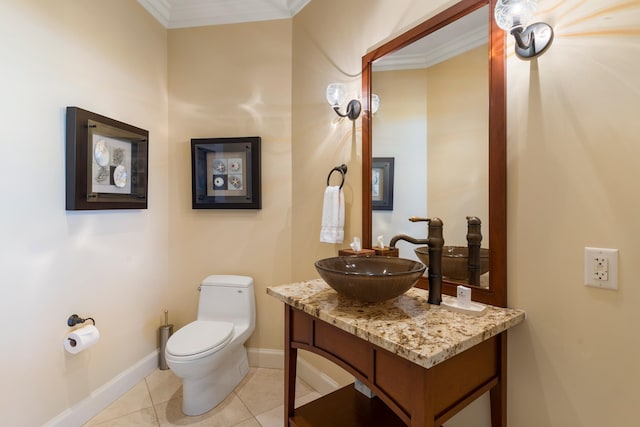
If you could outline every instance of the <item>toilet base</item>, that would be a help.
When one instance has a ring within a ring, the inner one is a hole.
[[[183,378],[183,403],[182,410],[185,415],[190,416],[195,416],[203,414],[214,408],[226,398],[240,382],[248,372],[249,368],[248,363],[247,353],[244,345],[239,345],[228,354],[226,354],[224,362],[211,373],[200,378],[192,379]]]

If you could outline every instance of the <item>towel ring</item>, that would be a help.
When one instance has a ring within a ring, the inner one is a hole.
[[[342,177],[342,181],[339,187],[341,190],[343,186],[345,181],[345,177],[347,172],[347,166],[346,164],[342,164],[342,165],[334,167],[330,172],[327,178],[327,186],[331,185],[330,184],[330,180],[332,173],[336,171],[341,173]]]

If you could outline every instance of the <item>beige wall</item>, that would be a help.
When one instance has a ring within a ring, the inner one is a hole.
[[[266,286],[291,282],[291,181],[291,19],[254,23],[193,28],[169,31],[169,171],[171,178],[169,185],[169,255],[170,259],[169,294],[177,328],[195,319],[198,295],[196,288],[203,278],[211,274],[238,274],[254,277],[257,306],[257,326],[248,346],[259,348],[282,348],[283,310],[281,303],[266,295]],[[262,210],[191,210],[191,177],[190,138],[237,137],[262,136]]]
[[[637,160],[640,156],[638,108],[640,104],[640,59],[640,1],[541,1],[539,16],[556,26],[556,38],[550,50],[536,62],[528,63],[511,56],[508,60],[508,243],[509,253],[508,272],[510,304],[527,310],[528,321],[510,335],[510,420],[517,426],[629,426],[637,424],[638,394],[640,349],[637,327],[640,323],[640,287],[638,283],[640,251],[636,238],[640,235]],[[606,291],[583,287],[583,250],[585,246],[619,248],[619,291]]]
[[[361,236],[361,194],[362,180],[361,137],[361,119],[352,122],[347,119],[339,120],[325,100],[325,89],[329,83],[338,82],[346,84],[351,98],[361,97],[361,57],[368,49],[413,24],[437,7],[442,10],[445,4],[453,4],[453,1],[422,2],[410,0],[386,1],[354,0],[346,2],[339,0],[312,1],[293,18],[293,105],[292,122],[293,200],[293,279],[300,280],[318,276],[313,266],[315,260],[336,254],[339,247],[347,247],[353,236]],[[327,175],[331,168],[342,163],[348,164],[349,169],[344,189],[346,204],[345,245],[319,243],[319,225],[321,221],[322,198]]]
[[[87,397],[93,391],[156,350],[158,328],[168,289],[167,216],[167,115],[166,30],[133,1],[17,0],[0,2],[0,55],[2,62],[0,69],[0,156],[3,160],[0,176],[1,207],[0,212],[0,322],[3,326],[0,342],[0,369],[4,390],[0,402],[1,425],[38,426]],[[65,107],[74,105],[149,130],[149,205],[147,210],[76,212],[65,212]],[[95,347],[75,356],[63,351],[63,338],[69,330],[65,321],[73,313],[95,318],[102,337]]]
[[[636,330],[640,320],[640,287],[636,285],[639,270],[634,260],[640,258],[636,236],[640,235],[636,158],[640,157],[638,109],[640,89],[637,71],[640,66],[640,2],[596,0],[590,2],[541,0],[537,18],[555,25],[556,38],[551,49],[535,62],[522,61],[510,54],[508,58],[508,236],[509,305],[527,310],[528,320],[509,334],[509,423],[517,427],[635,425],[640,373],[635,364],[640,358],[640,346]],[[437,7],[454,2],[397,1],[393,2],[358,0],[351,1],[325,0],[313,1],[294,18],[294,149],[294,274],[299,280],[312,274],[313,260],[336,252],[315,242],[315,236],[303,237],[306,229],[319,221],[320,195],[326,168],[349,159],[353,171],[361,164],[351,145],[349,122],[332,129],[333,114],[324,101],[323,90],[330,81],[347,81],[356,93],[359,85],[360,57],[372,46],[376,46],[413,22],[432,15]],[[616,293],[582,286],[584,246],[611,247],[620,249],[620,288]],[[446,425],[483,427],[489,425],[485,403],[483,399]],[[350,234],[359,230],[359,186],[351,174],[353,206],[350,211]]]

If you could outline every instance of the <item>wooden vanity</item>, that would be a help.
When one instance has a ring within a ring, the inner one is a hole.
[[[302,427],[405,426],[439,426],[485,392],[490,391],[492,427],[506,427],[506,394],[507,330],[523,321],[525,316],[524,311],[490,306],[480,318],[456,313],[426,302],[428,291],[414,288],[397,298],[377,304],[362,303],[340,296],[321,279],[309,281],[267,288],[267,293],[285,303],[285,425]],[[370,398],[358,391],[351,384],[294,410],[297,349],[313,352],[335,363],[350,373],[375,393],[376,397]]]

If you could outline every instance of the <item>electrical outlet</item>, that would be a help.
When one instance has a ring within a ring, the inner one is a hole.
[[[584,256],[584,277],[585,285],[600,288],[617,290],[617,267],[618,249],[610,249],[585,247]]]
[[[603,281],[608,281],[608,277],[609,267],[608,257],[603,255],[596,255],[593,259],[594,276],[592,277],[596,280]]]

